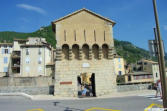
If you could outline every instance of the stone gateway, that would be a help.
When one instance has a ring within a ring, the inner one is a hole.
[[[85,9],[82,9],[75,12],[57,20],[52,22],[52,26],[55,36],[57,42],[56,47],[55,70],[55,78],[54,95],[61,97],[76,97],[78,96],[82,86],[91,86],[91,91],[92,89],[93,96],[101,96],[112,93],[116,91],[116,74],[114,74],[114,62],[113,60],[115,53],[113,35],[113,26],[116,24],[113,21],[103,17],[89,10]]]

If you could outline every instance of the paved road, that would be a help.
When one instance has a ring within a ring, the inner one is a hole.
[[[104,111],[104,109],[109,109],[124,111],[144,111],[144,107],[145,108],[151,104],[154,103],[158,104],[162,104],[163,103],[157,100],[158,99],[153,99],[149,97],[140,96],[126,97],[117,98],[99,99],[90,99],[72,100],[58,100],[52,101],[54,100],[48,101],[33,101],[29,99],[23,97],[17,96],[0,96],[0,111],[84,111],[93,107],[96,108],[101,108],[103,109],[91,110],[87,110],[90,111]],[[109,110],[111,111],[113,110]]]

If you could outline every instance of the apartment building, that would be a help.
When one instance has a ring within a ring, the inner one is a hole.
[[[156,83],[156,81],[160,79],[160,75],[158,62],[156,62],[149,60],[147,60],[143,59],[139,61],[135,64],[134,64],[131,66],[133,70],[131,71],[133,72],[128,73],[125,75],[125,79],[126,83],[145,83],[149,82],[152,83]]]
[[[54,65],[52,61],[52,49],[50,45],[48,44],[44,38],[34,37],[29,37],[29,38],[25,40],[23,39],[15,39],[14,42],[12,56],[11,61],[11,72],[10,76],[19,77],[27,77],[44,76],[49,76],[53,74],[54,69]]]
[[[10,61],[12,49],[13,44],[11,43],[0,43],[0,77],[7,76],[8,76],[10,65]]]

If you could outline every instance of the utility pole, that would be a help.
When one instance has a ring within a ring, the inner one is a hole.
[[[166,79],[165,64],[164,60],[165,62],[164,55],[163,46],[160,33],[159,23],[157,11],[156,4],[156,0],[153,0],[153,4],[155,17],[156,26],[158,39],[159,53],[159,60],[160,70],[162,73],[160,75],[161,84],[162,88],[162,93],[163,103],[163,107],[166,108],[167,108],[167,86],[166,82],[167,84]],[[167,111],[167,109],[165,110],[163,111]]]

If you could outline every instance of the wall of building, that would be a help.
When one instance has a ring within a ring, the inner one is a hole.
[[[122,58],[114,58],[115,72],[116,75],[124,75],[125,73],[124,63],[124,59]]]
[[[10,45],[5,45],[5,48],[4,45],[0,45],[0,77],[2,77],[6,75],[7,72],[8,74],[10,66],[10,62],[12,50],[12,46]],[[6,54],[5,51],[5,50],[8,50]]]
[[[21,71],[20,76],[41,76],[39,75],[45,76],[49,76],[45,73],[47,73],[46,70],[46,64],[50,62],[48,61],[51,61],[51,56],[49,56],[50,50],[48,48],[44,47],[30,47],[26,48],[27,47],[22,47],[21,56]],[[29,51],[29,55],[26,55],[26,50],[28,49]],[[39,48],[40,48],[41,54],[39,54]],[[38,62],[41,61],[41,63]]]
[[[86,43],[90,46],[91,46],[95,43],[99,45],[100,46],[105,43],[110,45],[110,47],[114,47],[113,37],[112,24],[96,16],[85,11],[83,11],[81,12],[76,14],[56,23],[56,28],[55,26],[56,32],[55,34],[57,42],[56,47],[62,47],[63,44],[68,44],[71,48],[73,44],[77,44],[81,47]]]
[[[143,74],[139,75],[136,76],[136,75],[132,75],[131,73],[130,75],[125,75],[125,83],[149,83],[149,82],[152,83],[154,80],[151,74],[150,75],[143,75]],[[128,80],[129,77],[128,76],[130,76],[131,79],[130,81]],[[137,77],[138,76],[138,77]]]
[[[160,79],[160,78],[159,65],[157,64],[152,64],[152,70],[154,81],[154,83],[158,82],[156,81]]]
[[[90,61],[86,60],[78,61],[73,60],[71,61],[67,61],[63,60],[65,61],[56,61],[56,77],[54,95],[57,96],[67,96],[67,97],[71,96],[75,97],[79,95],[78,94],[77,78],[81,73],[89,72],[87,73],[94,73],[95,75],[96,96],[101,96],[107,94],[109,94],[116,91],[116,76],[114,73],[113,60],[94,60]],[[60,84],[63,82],[73,82],[70,84]]]
[[[18,41],[14,41],[13,44],[13,50],[16,51],[20,51],[20,45]]]

